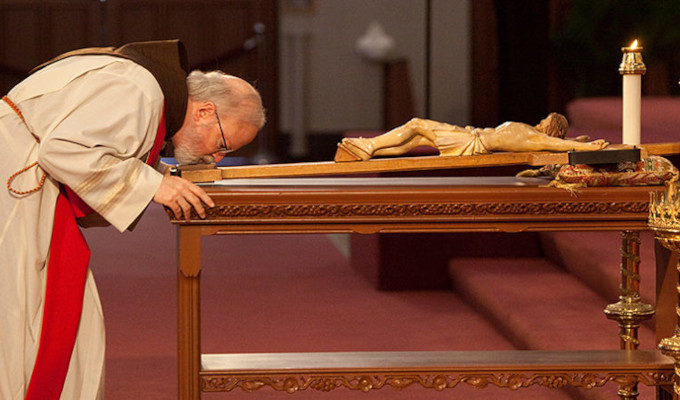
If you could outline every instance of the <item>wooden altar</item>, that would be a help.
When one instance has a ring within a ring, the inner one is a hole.
[[[636,384],[667,386],[673,383],[673,360],[655,351],[640,351],[634,342],[621,341],[621,350],[594,352],[540,352],[534,351],[500,352],[322,353],[201,355],[200,314],[201,238],[210,235],[280,233],[300,234],[308,233],[461,232],[511,232],[565,230],[613,230],[626,232],[624,242],[647,228],[649,191],[661,191],[664,187],[631,187],[585,188],[575,193],[543,186],[547,181],[536,178],[510,178],[502,177],[452,178],[343,178],[239,179],[219,181],[202,186],[217,203],[203,220],[195,216],[190,221],[172,220],[178,227],[178,275],[179,399],[200,399],[200,391],[229,391],[236,388],[252,391],[262,387],[291,392],[303,390],[328,390],[340,387],[368,391],[390,386],[397,389],[412,385],[439,390],[454,387],[461,382],[517,388],[536,384],[551,387],[570,385],[592,388],[614,381],[634,399]],[[658,299],[657,334],[659,338],[672,335],[675,300],[671,284]],[[634,339],[637,334],[636,327],[619,318],[621,332]],[[626,273],[622,273],[622,290],[635,292],[638,287]],[[658,276],[665,277],[667,259],[657,262]],[[668,394],[662,389],[660,399]]]

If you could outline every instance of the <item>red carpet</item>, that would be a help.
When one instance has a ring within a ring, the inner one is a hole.
[[[619,232],[547,232],[540,235],[542,247],[547,257],[571,273],[577,275],[582,282],[608,299],[616,299],[620,294],[620,288],[621,236]],[[643,303],[655,304],[654,234],[650,231],[641,232],[640,252],[641,266],[640,264],[641,284],[640,291]],[[585,253],[588,257],[579,257]]]

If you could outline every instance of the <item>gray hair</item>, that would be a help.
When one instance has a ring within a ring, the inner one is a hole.
[[[266,123],[265,112],[260,95],[255,88],[240,78],[217,71],[206,72],[195,70],[186,77],[189,97],[195,101],[209,101],[215,103],[221,113],[229,115],[237,114],[241,121],[254,125],[259,129]]]

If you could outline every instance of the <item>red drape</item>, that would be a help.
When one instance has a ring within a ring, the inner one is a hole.
[[[63,184],[57,202],[49,256],[42,326],[38,353],[26,395],[26,400],[56,400],[60,398],[76,338],[82,310],[84,290],[90,257],[90,250],[78,226],[76,219],[94,211]],[[165,125],[165,116],[163,113],[154,143],[146,162],[150,165],[154,165],[159,156],[166,132]]]

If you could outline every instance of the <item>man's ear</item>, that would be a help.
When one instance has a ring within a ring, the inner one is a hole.
[[[197,102],[197,105],[195,109],[194,118],[198,120],[204,119],[210,117],[215,113],[216,110],[215,103],[208,101]]]

